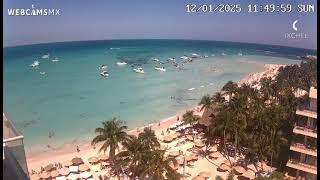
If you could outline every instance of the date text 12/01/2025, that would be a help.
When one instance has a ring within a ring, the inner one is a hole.
[[[281,12],[285,13],[296,12],[294,11],[301,13],[311,13],[315,12],[315,5],[313,4],[299,4],[295,6],[294,6],[290,4],[266,4],[262,5],[256,4],[250,4],[247,6],[243,7],[242,8],[240,4],[216,4],[218,5],[210,4],[187,4],[186,7],[186,12],[191,13],[212,12],[216,12],[225,13],[223,12],[238,13],[243,12],[256,13],[260,12],[262,13],[266,13]]]

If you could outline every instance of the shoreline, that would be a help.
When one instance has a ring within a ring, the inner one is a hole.
[[[75,157],[81,157],[85,161],[92,156],[96,156],[102,153],[98,153],[100,146],[101,145],[97,145],[95,149],[91,146],[90,142],[86,142],[84,143],[80,143],[76,145],[74,144],[66,144],[56,149],[49,149],[40,153],[26,153],[26,158],[28,166],[28,170],[30,171],[32,170],[39,171],[41,167],[45,167],[47,165],[51,163],[58,163],[58,162],[62,163],[63,161],[70,160]],[[194,115],[202,115],[203,111],[200,112],[196,110],[201,106],[196,106],[192,108],[184,111],[178,112],[174,115],[159,121],[154,121],[154,123],[150,123],[146,126],[142,126],[131,129],[126,132],[130,135],[138,135],[143,129],[145,127],[151,126],[152,130],[154,130],[157,137],[160,137],[162,131],[167,129],[171,125],[177,122],[177,118],[179,115],[179,121],[181,121],[183,113],[188,110],[194,110]],[[76,150],[77,145],[79,146],[80,152]],[[160,122],[160,127],[159,125]]]
[[[85,162],[90,157],[95,156],[99,154],[98,152],[100,145],[98,145],[95,149],[91,146],[90,142],[79,142],[78,144],[64,144],[63,146],[56,149],[49,149],[46,151],[39,153],[31,153],[33,152],[26,153],[26,157],[29,171],[34,170],[39,171],[41,167],[43,167],[51,163],[56,163],[60,162],[61,163],[67,160],[70,160],[75,157],[81,157]],[[174,115],[163,119],[154,121],[146,126],[151,126],[155,133],[158,138],[161,137],[161,131],[167,129],[171,125],[177,122],[177,116],[181,120],[184,112],[188,110],[194,110],[194,114],[202,116],[203,112],[199,112],[195,110],[201,106],[195,106],[195,107],[178,112]],[[250,73],[237,83],[240,84],[244,83],[251,84],[255,81],[257,81],[264,77],[269,77],[274,78],[278,73],[279,68],[287,65],[279,64],[264,64],[264,70],[260,72]],[[127,131],[128,134],[133,135],[137,135],[145,126],[136,127]],[[76,147],[78,145],[81,152],[77,152]]]

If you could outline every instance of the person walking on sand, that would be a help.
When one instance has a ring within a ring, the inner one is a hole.
[[[78,153],[79,151],[80,153],[80,150],[78,144],[76,148]]]
[[[177,121],[179,121],[179,115],[177,118]]]

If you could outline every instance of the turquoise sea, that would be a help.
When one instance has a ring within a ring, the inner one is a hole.
[[[25,137],[26,152],[33,152],[45,150],[48,144],[59,146],[69,143],[89,140],[94,134],[94,128],[100,125],[101,121],[115,117],[119,117],[131,128],[142,126],[173,115],[197,104],[202,96],[208,93],[212,94],[220,89],[229,80],[238,81],[245,77],[248,73],[262,71],[265,63],[291,64],[301,62],[297,56],[316,53],[310,50],[277,46],[209,41],[173,40],[110,40],[106,41],[90,41],[41,44],[4,48],[4,110],[15,124]],[[178,69],[174,67],[171,61],[165,62],[169,58],[175,58],[179,65],[183,64],[180,57],[184,55],[191,57],[191,53],[196,53],[207,58],[196,58],[190,63],[185,63],[182,68]],[[109,78],[100,77],[98,67],[103,64],[108,65]],[[167,72],[159,72],[154,69],[158,62],[154,61],[153,57],[163,61]],[[138,74],[133,71],[131,65],[142,66],[146,74]],[[36,60],[40,60],[39,68],[33,68],[29,65]],[[118,59],[127,62],[127,66],[116,66]],[[43,54],[50,54],[50,59],[42,59]],[[59,62],[55,63],[51,61],[55,57],[59,58]],[[54,138],[48,137],[49,132],[54,132]],[[47,72],[42,76],[40,72]]]

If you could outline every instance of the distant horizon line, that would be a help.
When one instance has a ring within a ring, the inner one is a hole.
[[[145,40],[167,40],[172,41],[176,40],[181,41],[203,41],[220,42],[231,43],[248,44],[257,45],[272,46],[276,46],[280,47],[291,48],[307,50],[317,51],[317,47],[316,49],[311,49],[299,47],[289,46],[273,44],[254,43],[252,42],[243,42],[231,41],[213,40],[195,39],[159,39],[155,38],[155,39],[150,38],[148,39],[103,39],[97,40],[99,39],[84,40],[64,41],[46,42],[36,43],[30,44],[12,45],[7,46],[3,46],[3,49],[10,48],[21,47],[25,46],[40,45],[50,44],[65,43],[81,42],[100,41],[122,41]]]

